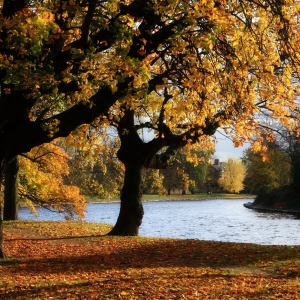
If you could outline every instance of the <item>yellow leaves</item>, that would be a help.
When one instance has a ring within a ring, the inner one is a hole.
[[[65,152],[59,147],[52,144],[45,144],[43,145],[32,149],[27,158],[23,157],[20,157],[20,174],[19,193],[22,198],[26,200],[26,203],[30,205],[31,209],[35,212],[34,208],[30,203],[30,199],[35,199],[36,202],[46,204],[58,210],[64,211],[66,214],[71,216],[75,213],[80,217],[84,217],[85,205],[85,198],[81,195],[78,187],[65,185],[63,177],[69,175],[69,168],[67,162],[69,158]]]
[[[261,142],[263,141],[259,140],[256,140],[258,141],[254,141],[251,145],[251,150],[255,153],[256,153],[262,150],[262,146]]]
[[[128,27],[133,28],[135,24],[134,17],[131,17],[133,16],[126,14],[128,15],[123,15],[119,18],[122,22],[126,23],[126,24]]]
[[[224,165],[224,171],[222,172],[222,176],[219,180],[219,184],[227,191],[233,193],[238,193],[244,188],[244,184],[243,183],[246,173],[245,167],[242,161],[238,159],[234,158],[229,158],[228,161],[223,163]]]
[[[122,6],[132,2],[109,1],[97,6],[97,13],[90,23],[92,47],[85,50],[70,46],[81,44],[81,26],[87,11],[86,7],[77,7],[76,1],[62,1],[59,12],[48,2],[25,11],[0,25],[7,28],[8,36],[7,40],[1,42],[25,59],[17,62],[6,57],[0,57],[0,67],[5,69],[7,77],[4,84],[13,84],[18,90],[29,89],[36,103],[31,112],[31,116],[34,121],[34,113],[48,110],[50,115],[63,111],[66,106],[71,106],[79,102],[85,103],[89,107],[93,107],[94,103],[88,100],[102,87],[107,86],[113,91],[122,94],[111,113],[117,116],[111,119],[116,122],[119,115],[119,106],[124,104],[135,110],[140,119],[147,117],[156,124],[162,105],[164,88],[172,98],[164,107],[165,123],[176,133],[184,132],[175,128],[180,124],[182,128],[203,127],[206,119],[217,117],[220,125],[230,125],[240,136],[245,131],[245,139],[250,138],[250,133],[256,126],[255,116],[259,108],[254,106],[254,101],[266,101],[266,107],[273,111],[272,116],[287,124],[287,112],[295,106],[296,93],[293,89],[292,75],[296,69],[292,59],[281,60],[280,54],[288,53],[299,59],[299,53],[293,54],[292,51],[299,48],[299,37],[295,34],[297,27],[293,22],[297,17],[299,4],[291,1],[281,4],[282,12],[290,22],[291,46],[287,49],[279,35],[283,28],[282,19],[256,4],[246,5],[233,1],[223,1],[201,0],[191,3],[183,1],[150,2],[146,10],[142,9],[139,19],[123,12]],[[62,44],[63,57],[69,57],[68,50],[72,57],[62,63],[67,65],[62,73],[58,72],[59,66],[53,68],[52,57],[59,58],[59,54],[55,53],[58,43]],[[58,95],[61,86],[69,86],[73,81],[80,91]],[[84,146],[84,139],[79,134],[76,143],[82,151],[87,152],[91,146]],[[142,16],[148,9],[156,16],[148,29],[149,22]],[[49,124],[49,135],[51,138],[59,127]],[[156,96],[146,94],[153,89],[149,82],[156,84]],[[123,91],[118,91],[121,86],[125,86],[128,78],[134,79]],[[95,147],[91,156],[97,156],[101,151],[101,147]],[[236,147],[245,141],[240,139],[235,141]],[[110,38],[105,36],[104,32],[111,32]],[[157,41],[150,41],[158,33]],[[49,66],[49,70],[43,70],[45,65]],[[57,25],[63,23],[62,29]],[[209,146],[208,141],[202,144]],[[182,15],[186,19],[181,22]],[[139,41],[133,46],[133,41]],[[50,90],[51,94],[45,95]]]

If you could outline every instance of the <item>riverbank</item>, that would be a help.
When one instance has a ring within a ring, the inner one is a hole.
[[[237,194],[217,193],[213,193],[209,194],[205,193],[201,193],[197,194],[189,194],[185,195],[177,194],[166,195],[150,194],[144,194],[142,197],[143,201],[178,201],[176,200],[183,201],[201,200],[218,199],[253,199],[257,196],[250,194]],[[101,199],[95,196],[89,197],[91,196],[86,196],[86,198],[87,202],[92,203],[99,203],[120,202],[120,196],[117,196],[110,199]]]
[[[118,237],[100,236],[109,228],[101,228],[101,224],[87,224],[83,222],[58,222],[16,221],[14,222],[4,222],[4,247],[9,258],[0,262],[0,298],[8,300],[29,299],[124,299],[227,299],[299,299],[300,291],[300,267],[298,263],[300,259],[300,246],[264,246],[252,244],[214,242],[210,241],[131,237]],[[94,229],[98,225],[98,232]]]
[[[281,209],[272,207],[266,207],[258,205],[255,205],[251,202],[247,202],[249,203],[245,203],[244,206],[245,207],[249,209],[253,209],[258,211],[269,212],[277,212],[281,213],[296,214],[300,214],[300,210],[299,210],[284,208]]]

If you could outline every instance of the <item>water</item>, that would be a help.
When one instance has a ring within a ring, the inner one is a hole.
[[[299,216],[289,214],[271,213],[265,213],[245,208],[243,204],[250,201],[248,198],[241,200],[210,200],[188,201],[153,201],[144,203],[145,215],[140,230],[140,236],[163,237],[170,237],[175,238],[209,240],[231,242],[253,243],[271,245],[300,245],[300,227]],[[84,221],[115,224],[119,211],[119,203],[93,203],[87,205],[87,212]],[[31,214],[27,208],[21,208],[19,211],[19,218],[25,220],[31,219],[46,220],[64,220],[63,216],[44,210],[40,212],[38,218]]]

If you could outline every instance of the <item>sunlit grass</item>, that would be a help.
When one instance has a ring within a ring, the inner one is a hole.
[[[213,193],[209,194],[205,193],[200,193],[196,194],[188,194],[184,195],[178,194],[165,195],[151,194],[145,194],[141,197],[144,201],[159,200],[163,201],[166,200],[194,200],[215,199],[240,199],[249,198],[254,199],[256,195],[248,194],[239,194],[217,193]],[[85,196],[87,201],[90,202],[113,202],[120,201],[120,196],[115,196],[109,199],[100,199],[96,196]]]
[[[103,224],[79,221],[50,221],[52,222],[44,221],[30,221],[4,221],[4,226],[11,227],[17,229],[26,230],[47,237],[59,237],[82,236],[92,236],[103,235],[109,232],[113,225],[107,224]]]

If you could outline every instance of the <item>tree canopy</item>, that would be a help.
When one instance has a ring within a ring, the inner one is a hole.
[[[212,133],[219,126],[234,129],[236,136],[234,141],[236,145],[250,137],[257,123],[254,115],[261,109],[270,111],[271,115],[287,122],[288,108],[295,105],[294,100],[300,89],[292,83],[291,77],[298,74],[299,26],[297,16],[300,4],[296,1],[209,1],[204,3],[197,1],[102,1],[26,1],[4,0],[1,16],[0,80],[1,84],[0,139],[2,164],[17,154],[29,151],[32,147],[60,136],[66,136],[81,123],[90,123],[105,113],[111,112],[107,117],[117,119],[127,110],[149,115],[159,133],[159,139],[171,139],[170,130],[188,130],[184,138],[187,142],[193,135],[199,138]]]

